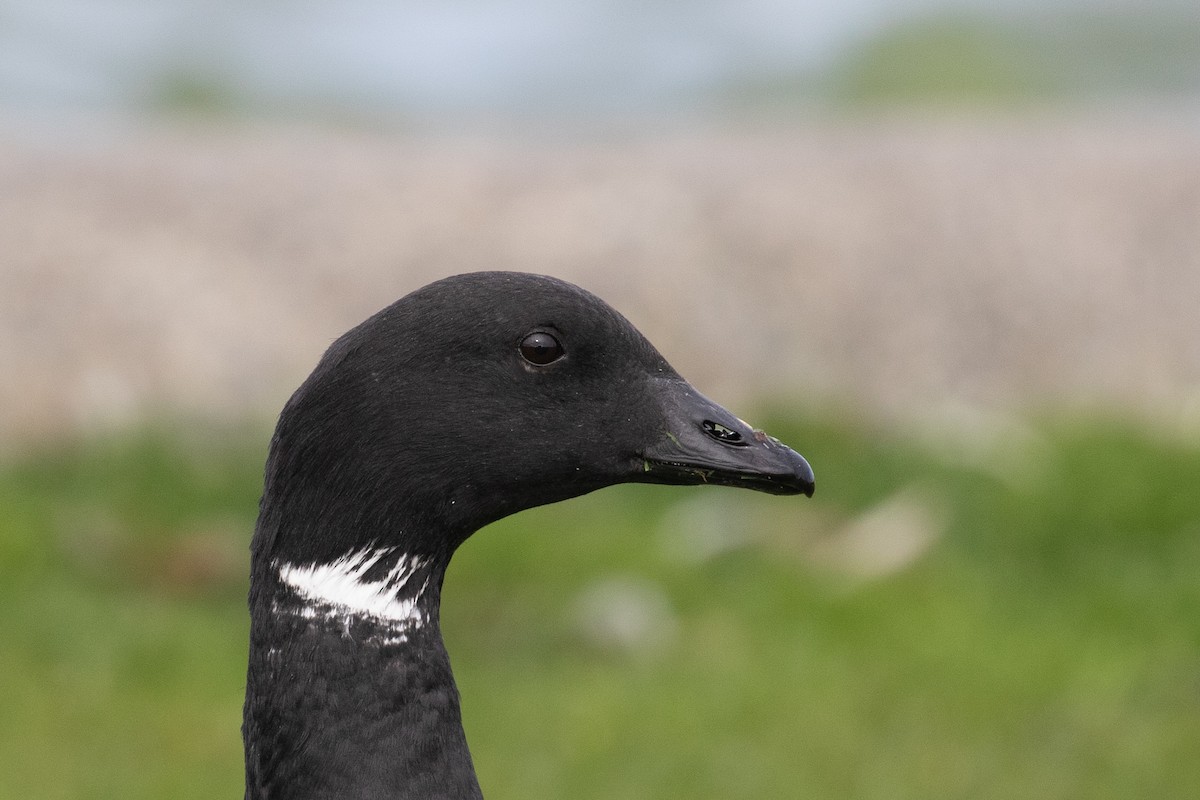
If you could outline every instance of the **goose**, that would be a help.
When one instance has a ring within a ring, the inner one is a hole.
[[[283,408],[270,444],[259,513],[251,545],[249,656],[243,722],[247,800],[482,798],[460,717],[460,700],[440,631],[439,605],[445,571],[455,550],[476,530],[509,514],[625,482],[742,487],[777,494],[813,494],[814,473],[801,455],[704,397],[682,378],[632,324],[597,296],[556,278],[511,272],[479,272],[445,278],[406,295],[337,339]]]

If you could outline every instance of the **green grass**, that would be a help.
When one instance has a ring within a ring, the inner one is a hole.
[[[1148,9],[1050,7],[1026,16],[981,8],[977,10],[939,10],[907,16],[877,30],[866,39],[845,49],[823,78],[830,99],[853,105],[904,105],[967,107],[978,105],[1019,106],[1050,102],[1077,102],[1100,97],[1170,97],[1194,94],[1196,69],[1200,63],[1200,15],[1185,7]]]
[[[464,715],[482,785],[489,798],[1180,798],[1200,795],[1200,448],[1122,422],[1056,419],[1034,423],[1032,435],[960,456],[897,432],[847,421],[767,426],[810,457],[819,480],[815,499],[776,498],[719,488],[620,487],[501,521],[466,543],[447,576],[443,623],[464,699]],[[154,431],[37,452],[0,467],[0,798],[236,798],[241,780],[239,727],[245,653],[245,555],[256,506],[266,433]],[[861,570],[847,554],[866,514],[905,533],[897,496],[927,511],[928,546],[885,570]],[[595,634],[581,622],[580,600],[614,584],[652,598],[649,627],[625,640]],[[687,537],[701,527],[715,539]]]

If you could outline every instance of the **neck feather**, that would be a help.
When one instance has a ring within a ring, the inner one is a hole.
[[[281,559],[258,562],[251,589],[251,638],[244,725],[247,766],[247,798],[476,798],[480,796],[461,723],[458,695],[440,633],[438,610],[445,560],[411,553],[400,547],[371,547],[352,551],[325,563],[295,563]]]
[[[275,612],[290,611],[310,619],[320,616],[340,619],[344,625],[356,618],[373,621],[378,627],[401,633],[425,625],[428,614],[421,606],[433,575],[430,569],[431,558],[405,554],[394,548],[366,548],[346,555],[326,564],[299,565],[275,560],[271,563],[281,583],[293,591],[299,605],[274,603]]]

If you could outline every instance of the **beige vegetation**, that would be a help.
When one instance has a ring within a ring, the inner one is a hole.
[[[890,414],[974,419],[974,414],[1061,402],[1124,406],[1174,424],[1200,422],[1200,129],[1194,122],[1091,119],[1067,121],[922,123],[834,122],[755,131],[710,131],[581,141],[435,138],[291,128],[227,130],[125,129],[50,141],[10,130],[0,140],[0,436],[10,442],[101,425],[119,425],[153,413],[271,417],[331,339],[378,307],[438,276],[476,269],[514,269],[555,274],[582,284],[621,308],[704,391],[732,405],[783,395],[804,403],[845,403]]]

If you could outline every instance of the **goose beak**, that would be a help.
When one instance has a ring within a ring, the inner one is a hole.
[[[811,497],[814,490],[814,473],[803,456],[762,431],[753,428],[720,406],[706,398],[682,380],[663,381],[655,389],[662,403],[665,427],[661,438],[641,451],[641,474],[636,478],[639,482],[682,485],[709,484],[739,487],[781,495],[803,494]]]

